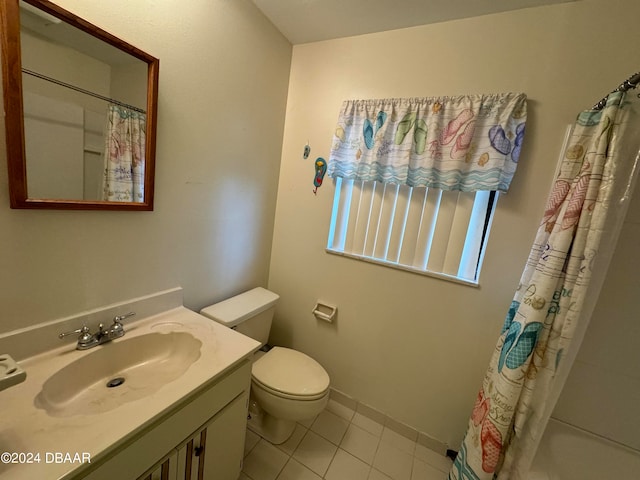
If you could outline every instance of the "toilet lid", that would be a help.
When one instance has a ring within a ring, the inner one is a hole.
[[[283,347],[274,347],[254,363],[252,369],[252,377],[267,388],[290,395],[301,396],[313,396],[324,392],[328,389],[330,381],[328,374],[318,362],[301,352]]]

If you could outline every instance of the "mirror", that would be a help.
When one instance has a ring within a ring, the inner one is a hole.
[[[47,0],[1,0],[0,11],[4,103],[10,202],[12,208],[39,208],[105,210],[153,210],[158,71],[159,60]]]

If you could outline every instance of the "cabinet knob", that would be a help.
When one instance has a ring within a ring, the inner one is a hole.
[[[203,453],[205,447],[199,446],[194,449],[194,454],[197,458],[198,457]]]

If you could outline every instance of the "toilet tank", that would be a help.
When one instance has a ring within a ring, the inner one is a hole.
[[[237,331],[258,341],[263,345],[267,343],[277,300],[280,299],[278,295],[262,287],[258,287],[202,309],[200,314]]]

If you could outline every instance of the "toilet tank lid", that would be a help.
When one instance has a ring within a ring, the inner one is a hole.
[[[276,294],[262,287],[258,287],[235,296],[223,301],[204,308],[199,313],[228,327],[232,327],[240,323],[250,317],[256,315],[273,306],[280,297]]]

